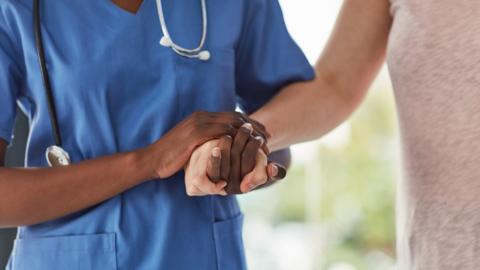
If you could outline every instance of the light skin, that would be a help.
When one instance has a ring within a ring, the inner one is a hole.
[[[388,37],[392,23],[392,19],[389,11],[390,5],[388,0],[345,0],[334,29],[327,45],[315,66],[316,78],[311,81],[292,84],[284,88],[281,92],[262,108],[250,116],[265,125],[272,136],[268,142],[268,146],[273,151],[285,148],[293,144],[319,138],[333,129],[346,120],[355,109],[359,106],[372,82],[384,62],[385,58]],[[200,161],[211,159],[215,146],[201,147],[194,152]],[[207,178],[208,174],[204,172],[202,176]],[[258,178],[259,183],[265,179]]]
[[[311,140],[320,137],[339,125],[356,109],[363,99],[370,85],[384,63],[388,38],[392,22],[389,0],[345,0],[336,23],[334,30],[322,54],[316,64],[316,80],[309,82],[292,84],[287,87],[266,105],[250,117],[264,124],[272,135],[268,143],[272,151],[283,148],[295,143]]]

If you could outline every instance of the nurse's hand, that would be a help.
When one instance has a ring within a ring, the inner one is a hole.
[[[198,146],[210,140],[221,137],[226,134],[234,136],[242,125],[248,123],[253,127],[255,135],[265,138],[270,136],[263,125],[238,112],[220,112],[216,113],[204,112],[196,112],[178,124],[160,139],[146,149],[146,153],[149,155],[152,162],[152,178],[165,178],[170,176],[182,169],[189,159],[194,149]]]
[[[218,149],[214,148],[207,166],[207,174],[214,183],[225,179],[228,184],[225,189],[228,194],[239,194],[248,192],[252,190],[271,185],[275,182],[284,178],[286,174],[286,169],[279,164],[272,162],[267,162],[267,154],[260,148],[266,143],[262,137],[254,136],[252,126],[247,124],[241,127],[233,140],[230,136],[222,137],[218,145]]]

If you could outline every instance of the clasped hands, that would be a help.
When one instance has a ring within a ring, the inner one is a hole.
[[[248,122],[239,128],[235,136],[225,135],[219,139],[211,140],[200,146],[194,151],[186,167],[185,172],[186,191],[188,195],[193,196],[239,194],[246,193],[258,188],[268,185],[283,178],[287,171],[279,164],[272,162],[268,162],[268,158],[269,150],[266,144],[269,135],[259,123],[255,125],[261,130],[254,130],[252,123]],[[254,121],[248,118],[248,121]]]
[[[269,150],[267,146],[267,140],[270,136],[263,125],[238,112],[194,112],[169,131],[159,140],[142,150],[150,162],[152,175],[151,179],[157,178],[162,179],[168,178],[183,168],[185,169],[185,184],[187,194],[191,196],[241,194],[272,183],[284,177],[287,172],[281,165],[268,161]]]

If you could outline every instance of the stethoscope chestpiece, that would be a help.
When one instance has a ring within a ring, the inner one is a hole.
[[[53,145],[47,148],[45,153],[47,162],[50,167],[54,167],[67,166],[71,164],[71,162],[69,154],[62,148],[56,145]]]

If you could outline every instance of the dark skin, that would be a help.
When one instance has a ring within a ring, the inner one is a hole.
[[[0,227],[12,227],[37,224],[58,218],[98,204],[129,189],[152,179],[168,178],[183,168],[188,161],[194,149],[205,142],[228,134],[233,137],[244,123],[250,123],[258,133],[268,137],[264,127],[253,121],[249,122],[248,118],[236,112],[213,113],[201,112],[196,112],[181,122],[157,141],[149,146],[126,153],[121,153],[76,163],[66,167],[46,168],[3,168],[3,160],[6,148],[6,142],[0,139],[0,154],[2,163],[0,165]]]
[[[143,3],[143,0],[110,0],[114,3],[121,8],[131,13],[136,14],[140,8],[142,3]]]
[[[41,223],[61,217],[95,205],[113,197],[135,186],[154,179],[168,178],[183,168],[196,148],[206,142],[227,135],[234,137],[237,133],[239,128],[246,123],[250,123],[253,127],[252,136],[266,139],[270,136],[263,125],[239,113],[233,112],[214,113],[202,112],[196,112],[185,119],[151,145],[129,152],[116,154],[76,163],[66,167],[44,168],[4,168],[4,159],[7,143],[0,139],[0,227],[14,227]],[[126,8],[135,11],[140,7],[141,1],[113,1],[116,3],[130,4]],[[267,153],[269,149],[263,143],[262,147]]]
[[[280,164],[271,161],[267,167],[267,172],[269,179],[264,183],[259,186],[242,187],[241,183],[245,176],[253,170],[256,164],[256,157],[258,152],[266,142],[262,136],[254,136],[252,127],[243,126],[233,138],[228,135],[223,136],[219,141],[218,146],[220,150],[220,155],[216,156],[212,154],[207,167],[207,174],[211,181],[216,182],[224,181],[228,183],[224,190],[229,194],[240,194],[248,192],[252,190],[269,186],[284,178],[286,174],[286,169]]]
[[[240,188],[241,181],[243,177],[253,170],[255,166],[256,156],[257,151],[261,147],[265,150],[266,154],[269,154],[265,144],[265,140],[261,141],[258,139],[260,134],[254,130],[253,134],[250,130],[240,129],[240,132],[236,135],[234,139],[227,137],[222,138],[220,142],[220,147],[223,158],[212,157],[208,169],[207,173],[213,182],[227,181],[225,191],[229,194],[238,194],[243,193]],[[144,0],[111,0],[119,7],[133,14],[137,13]],[[268,166],[271,179],[262,186],[267,186],[280,179],[284,178],[286,171],[280,164],[278,167],[280,172],[272,171],[273,166]]]

